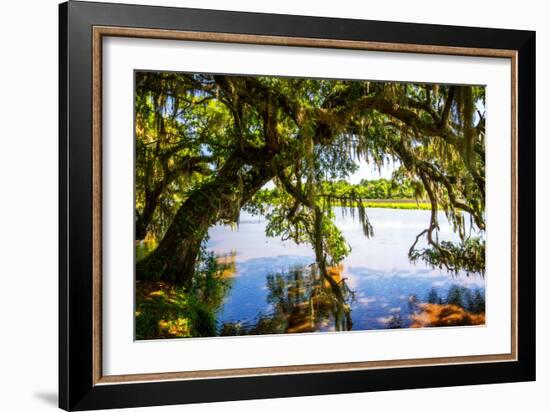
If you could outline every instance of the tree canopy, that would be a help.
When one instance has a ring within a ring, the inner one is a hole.
[[[398,165],[390,181],[368,189],[387,197],[392,189],[403,196],[429,200],[431,207],[430,217],[409,250],[409,258],[454,272],[484,273],[485,187],[485,88],[480,86],[469,86],[296,78],[237,76],[202,74],[137,72],[135,102],[136,164],[136,239],[155,238],[159,244],[150,255],[137,263],[137,276],[141,279],[161,279],[184,285],[194,276],[196,263],[209,228],[216,223],[237,224],[241,208],[265,214],[268,220],[267,234],[311,245],[319,272],[326,275],[328,265],[340,263],[351,250],[334,221],[335,207],[356,217],[366,237],[376,234],[363,201],[366,191],[359,185],[346,185],[346,181],[364,161],[378,168],[390,161]],[[438,211],[443,211],[458,235],[459,242],[438,239]],[[268,181],[273,181],[276,190],[260,191]],[[331,284],[337,295],[342,293],[339,285]]]

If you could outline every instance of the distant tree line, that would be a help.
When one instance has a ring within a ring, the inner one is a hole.
[[[447,85],[318,79],[215,75],[206,73],[135,72],[135,240],[157,239],[156,249],[136,263],[136,280],[159,280],[189,288],[196,273],[201,250],[210,228],[217,224],[235,224],[242,208],[261,204],[260,190],[271,180],[277,188],[278,201],[268,216],[267,235],[309,245],[314,253],[317,269],[331,285],[338,299],[342,297],[341,287],[327,274],[327,267],[341,262],[351,251],[342,233],[335,224],[335,206],[356,215],[365,235],[374,235],[363,198],[423,197],[429,201],[431,214],[408,252],[412,261],[420,260],[451,271],[484,272],[485,186],[485,88],[481,86]],[[400,165],[391,177],[397,184],[381,181],[346,187],[346,181],[365,163],[372,167],[381,167],[390,161]],[[440,212],[444,212],[459,240],[451,244],[438,240]]]
[[[344,180],[332,181],[326,181],[321,183],[322,191],[322,195],[337,198],[353,198],[359,200],[370,200],[374,199],[387,200],[423,200],[424,192],[421,182],[408,179],[403,179],[399,181],[382,178],[370,180],[362,179],[359,184],[353,184]],[[263,189],[257,193],[256,198],[258,204],[273,203],[277,203],[277,199],[280,194],[277,187],[272,189]]]

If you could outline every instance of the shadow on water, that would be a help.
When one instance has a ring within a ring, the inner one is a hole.
[[[346,291],[346,300],[339,303],[319,278],[313,265],[315,259],[310,246],[286,241],[266,236],[266,219],[261,216],[254,216],[242,211],[238,231],[222,226],[213,227],[209,233],[210,239],[208,247],[218,256],[233,251],[235,266],[231,288],[216,314],[216,329],[218,334],[226,335],[351,330],[364,330],[456,325],[472,325],[484,323],[485,299],[485,280],[481,275],[452,274],[443,270],[431,268],[420,262],[412,264],[408,258],[408,249],[429,218],[429,210],[398,211],[386,209],[369,209],[369,216],[376,230],[375,237],[366,239],[361,229],[353,219],[336,212],[335,222],[352,249],[339,268],[333,268],[332,276]],[[442,213],[440,217],[441,239],[456,240],[456,235]]]
[[[337,282],[344,294],[344,301],[337,299],[333,290],[328,282],[320,277],[314,265],[307,266],[295,266],[288,271],[268,274],[265,279],[267,285],[262,289],[267,291],[265,299],[270,306],[268,313],[260,314],[252,321],[225,322],[220,325],[219,334],[225,336],[283,333],[298,333],[328,330],[352,330],[352,322],[349,313],[349,303],[352,299],[352,295],[347,288],[345,281],[341,276],[340,268],[334,267],[329,269],[329,275]]]
[[[482,282],[477,282],[473,279],[452,278],[446,274],[434,275],[432,271],[400,271],[389,273],[361,268],[346,269],[342,266],[333,267],[328,271],[345,292],[346,299],[343,303],[336,298],[328,283],[320,278],[315,266],[302,263],[307,260],[300,256],[278,256],[271,258],[255,258],[236,264],[236,276],[232,289],[217,315],[217,334],[224,336],[337,331],[479,325],[485,323],[485,293]],[[284,265],[289,262],[295,262],[291,269],[285,270]]]
[[[410,327],[416,328],[423,327],[448,326],[466,326],[481,325],[485,324],[485,297],[479,289],[471,290],[463,286],[453,285],[449,289],[445,298],[440,297],[436,289],[432,288],[429,292],[425,302],[414,302],[411,306],[411,313],[409,317],[411,321]]]
[[[222,226],[213,227],[209,233],[208,252],[193,281],[191,291],[157,282],[136,282],[136,339],[144,339],[273,334],[450,326],[480,325],[485,323],[485,279],[477,275],[452,274],[420,264],[413,265],[407,258],[408,248],[422,226],[419,222],[426,218],[425,211],[412,211],[405,213],[376,209],[369,212],[377,230],[375,239],[366,239],[358,226],[348,219],[337,216],[336,220],[353,252],[340,265],[329,269],[332,287],[326,279],[321,279],[314,264],[315,260],[310,247],[265,237],[266,219],[251,217],[243,213],[238,230]],[[154,245],[141,242],[136,245],[136,257],[144,257]],[[442,232],[452,237],[452,229],[442,221]]]

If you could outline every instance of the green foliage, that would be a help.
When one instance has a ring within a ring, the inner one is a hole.
[[[183,287],[156,281],[141,281],[137,283],[136,292],[136,340],[172,337],[189,337],[214,336],[216,331],[215,313],[230,287],[229,281],[221,277],[221,266],[217,264],[213,254],[209,253],[202,256],[189,291]]]
[[[222,264],[217,262],[213,252],[205,252],[204,245],[198,260],[200,261],[191,285],[191,294],[207,309],[211,311],[215,310],[220,304],[230,288],[230,283],[228,279],[222,278],[223,270],[227,269],[227,264]]]
[[[421,198],[414,190],[412,182],[406,180],[399,182],[386,179],[378,179],[374,180],[362,180],[360,184],[352,184],[344,180],[334,181],[322,181],[321,197],[330,198],[333,206],[344,206],[350,203],[350,199],[357,198],[357,201],[351,201],[353,207],[357,207],[360,202],[367,208],[419,209],[426,210],[431,210],[431,203]],[[266,215],[270,210],[270,206],[279,206],[283,200],[284,192],[274,187],[274,189],[262,189],[257,192],[248,203],[244,205],[244,209],[253,214],[260,215]]]
[[[135,254],[136,262],[140,261],[146,257],[156,248],[157,244],[158,243],[154,240],[151,240],[147,241],[137,241],[135,247]]]
[[[312,245],[320,271],[326,272],[326,263],[339,263],[349,252],[349,247],[334,223],[334,206],[357,217],[365,236],[373,236],[374,230],[368,218],[368,207],[397,206],[408,209],[412,204],[394,202],[403,199],[415,199],[431,210],[430,219],[410,249],[409,258],[454,271],[484,272],[485,188],[485,91],[484,87],[360,81],[170,73],[137,72],[135,105],[136,157],[136,239],[156,239],[160,246],[151,253],[151,261],[159,261],[176,253],[187,256],[190,250],[180,246],[187,238],[200,239],[214,223],[236,223],[240,208],[267,215],[267,234]],[[366,162],[374,169],[390,162],[398,167],[391,178],[351,185],[345,181],[359,168],[359,162]],[[438,241],[438,211],[443,211],[460,238],[456,243]],[[271,191],[259,190],[271,179],[277,188]],[[418,250],[419,238],[424,238],[428,247]],[[393,200],[387,203],[367,202],[373,199]]]
[[[351,251],[351,248],[348,244],[340,231],[333,222],[331,214],[323,218],[322,226],[323,240],[323,249],[329,258],[328,265],[336,265],[342,261]]]
[[[160,338],[173,336],[178,337],[187,337],[192,336],[190,323],[193,316],[194,312],[190,307],[188,296],[182,288],[170,288],[163,284],[151,283],[142,283],[138,282],[136,289],[136,340]]]
[[[370,202],[366,201],[368,202],[363,202],[365,208],[387,208],[391,209],[412,210],[431,210],[431,203],[422,201],[416,202],[402,202],[398,201],[380,202]]]
[[[421,259],[435,267],[442,268],[455,273],[463,269],[467,274],[476,273],[485,273],[485,241],[479,237],[467,238],[463,243],[459,245],[446,241],[441,241],[439,247],[433,246],[418,250],[414,250],[409,255],[413,262]]]

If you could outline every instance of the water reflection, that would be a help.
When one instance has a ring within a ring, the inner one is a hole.
[[[319,277],[314,265],[295,266],[286,272],[270,273],[264,279],[265,284],[262,288],[255,284],[250,263],[244,274],[249,280],[234,284],[222,311],[218,315],[218,334],[222,336],[312,332],[317,331],[332,331],[390,329],[414,327],[455,326],[480,325],[485,323],[485,305],[484,290],[477,287],[471,288],[457,284],[458,279],[406,276],[381,276],[376,274],[355,279],[354,291],[350,289],[342,275],[343,267],[331,268],[330,273],[337,281],[344,284],[347,291],[345,303],[336,299],[330,285]],[[257,267],[276,265],[283,257],[277,257],[271,265],[265,257]],[[233,307],[232,300],[243,301],[243,310]],[[265,302],[264,309],[254,312],[260,302]]]
[[[315,268],[313,254],[307,245],[298,245],[265,236],[265,222],[263,218],[242,213],[238,230],[219,226],[211,229],[208,248],[221,257],[218,261],[230,264],[231,268],[226,274],[232,278],[232,285],[216,315],[217,333],[221,335],[231,335],[377,329],[459,325],[476,325],[485,323],[485,283],[481,276],[458,276],[420,264],[413,265],[408,260],[406,251],[429,217],[427,211],[409,211],[385,209],[370,209],[369,216],[376,230],[374,239],[365,239],[354,219],[337,214],[336,223],[353,249],[340,267],[330,269],[331,276],[346,291],[344,303],[335,298],[326,280],[322,283]],[[441,237],[450,240],[456,239],[443,214],[440,218]]]
[[[329,269],[329,275],[341,286],[344,293],[344,301],[338,299],[329,283],[320,277],[314,265],[304,267],[296,266],[287,272],[273,273],[266,275],[266,286],[267,291],[266,302],[271,306],[267,313],[259,313],[257,317],[250,321],[224,322],[220,328],[220,335],[241,335],[275,333],[297,333],[330,330],[352,330],[352,323],[348,301],[353,300],[353,295],[345,285],[345,279],[341,278],[340,268],[335,267]]]

